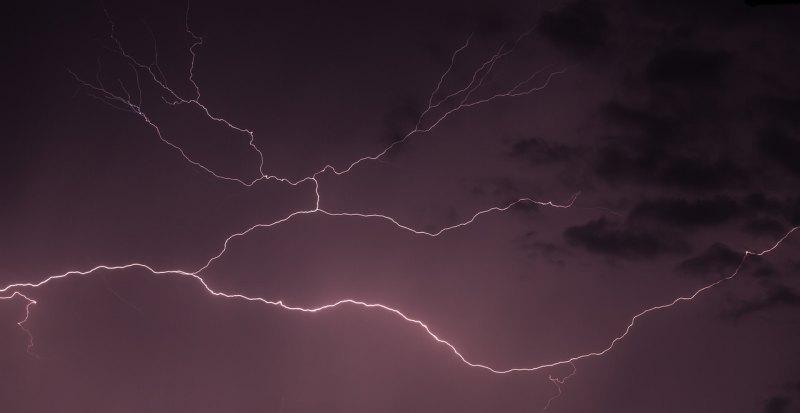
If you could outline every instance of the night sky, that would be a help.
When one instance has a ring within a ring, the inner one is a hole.
[[[749,6],[742,1],[519,1],[231,2],[180,1],[20,2],[4,9],[0,186],[0,412],[510,412],[671,412],[783,413],[800,411],[800,5]]]

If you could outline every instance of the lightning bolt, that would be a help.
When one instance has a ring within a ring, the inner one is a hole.
[[[191,165],[218,179],[249,187],[263,181],[272,180],[294,186],[309,182],[313,183],[315,196],[313,208],[298,210],[272,222],[257,224],[227,237],[218,252],[194,270],[160,269],[138,262],[116,265],[98,265],[86,270],[73,270],[49,276],[35,282],[16,282],[0,288],[0,300],[22,299],[25,303],[25,316],[16,323],[28,338],[27,352],[34,356],[34,336],[26,327],[36,300],[30,297],[31,292],[66,278],[95,276],[106,272],[143,269],[155,276],[174,276],[187,278],[201,285],[210,296],[246,302],[255,302],[288,311],[315,313],[351,306],[390,313],[400,321],[415,326],[437,344],[442,346],[468,367],[480,369],[493,374],[528,373],[569,365],[572,372],[562,377],[547,376],[558,392],[548,400],[541,411],[547,410],[563,393],[562,386],[577,373],[576,363],[585,359],[603,356],[629,335],[637,322],[650,313],[668,309],[682,302],[689,301],[737,276],[749,256],[763,256],[776,249],[800,227],[793,227],[768,248],[760,251],[745,251],[739,264],[731,274],[665,303],[649,307],[632,316],[621,333],[611,338],[606,346],[593,351],[533,366],[499,367],[472,360],[457,349],[456,345],[436,334],[428,324],[398,309],[383,304],[348,298],[313,307],[296,306],[280,300],[215,289],[201,275],[228,251],[230,243],[257,230],[271,228],[305,215],[321,215],[331,218],[354,218],[380,221],[417,236],[437,237],[447,232],[464,228],[486,214],[504,212],[518,205],[527,204],[558,208],[571,208],[580,193],[575,194],[563,203],[522,198],[506,204],[478,211],[465,221],[433,231],[419,230],[384,214],[332,211],[321,207],[318,177],[328,172],[338,177],[348,173],[362,163],[379,160],[394,148],[416,135],[429,132],[456,113],[500,99],[527,96],[548,87],[552,79],[567,72],[573,65],[552,70],[550,65],[531,72],[529,76],[500,92],[476,98],[498,62],[515,51],[519,43],[529,37],[533,29],[524,32],[509,46],[503,45],[476,68],[467,84],[449,93],[442,92],[461,53],[468,49],[473,38],[472,34],[452,53],[448,67],[440,76],[428,99],[426,108],[420,115],[413,129],[378,152],[360,157],[339,168],[329,164],[306,176],[294,179],[265,172],[264,155],[255,142],[255,133],[214,114],[201,100],[201,91],[194,74],[198,50],[204,39],[189,28],[189,10],[187,6],[185,32],[190,39],[188,80],[194,92],[193,96],[183,96],[170,86],[158,63],[158,50],[154,40],[153,62],[145,64],[127,52],[115,34],[115,24],[107,12],[111,29],[110,38],[114,46],[112,50],[124,59],[134,75],[135,85],[134,94],[120,79],[117,91],[105,85],[101,79],[102,66],[98,59],[98,70],[92,82],[69,70],[75,80],[89,95],[114,108],[136,115],[152,128],[158,138]],[[259,157],[258,176],[251,178],[230,176],[214,170],[193,158],[184,148],[170,140],[142,106],[142,80],[158,85],[164,102],[171,106],[188,105],[197,109],[209,119],[247,137],[249,146]]]

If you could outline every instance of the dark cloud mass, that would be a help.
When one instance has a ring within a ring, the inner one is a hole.
[[[605,218],[590,221],[582,225],[569,227],[564,232],[564,236],[569,244],[584,248],[590,252],[612,256],[635,259],[653,258],[663,254],[689,252],[689,247],[685,242],[671,234],[652,231],[644,228],[609,221]]]
[[[771,218],[756,218],[746,222],[743,227],[743,230],[748,233],[757,236],[769,236],[775,238],[785,233],[787,229],[785,225],[779,221]]]
[[[800,309],[800,295],[791,288],[783,285],[771,286],[762,298],[751,301],[741,303],[727,313],[731,317],[737,319],[780,308],[788,308],[794,310]]]
[[[675,118],[662,115],[654,111],[631,107],[622,102],[612,101],[602,106],[602,113],[608,123],[623,130],[626,135],[632,135],[636,138],[645,139],[644,145],[655,145],[662,148],[679,141],[683,143],[687,140],[680,132],[680,122]]]
[[[714,277],[727,276],[735,270],[743,260],[743,253],[734,251],[725,245],[720,243],[715,243],[706,249],[702,254],[684,261],[679,264],[679,269],[687,273],[698,276],[707,277]]]
[[[774,130],[770,130],[762,133],[758,141],[758,146],[761,151],[769,160],[777,163],[788,171],[795,175],[800,177],[800,162],[797,157],[800,152],[800,139],[794,138],[784,133]]]
[[[542,139],[533,137],[532,138],[517,140],[511,145],[510,156],[516,159],[526,159],[533,165],[538,165],[556,162],[572,161],[578,154],[578,149],[569,145],[553,142],[549,142]]]
[[[654,151],[640,152],[621,146],[608,146],[600,151],[595,168],[600,178],[612,182],[628,182],[696,192],[720,190],[744,186],[750,180],[747,172],[736,163],[728,159],[711,157],[703,154],[688,156],[673,155],[666,151]]]
[[[629,215],[632,220],[641,219],[652,220],[661,223],[689,228],[722,224],[730,221],[739,215],[740,209],[736,201],[728,197],[720,195],[716,197],[688,201],[684,199],[664,199],[644,201],[635,206]]]
[[[611,27],[601,5],[597,2],[590,0],[580,0],[580,1],[568,3],[562,8],[544,13],[539,24],[539,31],[557,46],[562,48],[573,57],[584,57],[606,45]]]
[[[800,98],[796,97],[789,97],[775,95],[756,97],[753,100],[757,109],[759,110],[761,115],[769,118],[771,126],[795,128],[800,128],[800,119],[797,115],[800,111]]]
[[[763,411],[765,413],[787,413],[791,404],[791,400],[785,397],[777,396],[776,397],[770,398],[765,404]]]
[[[694,91],[710,89],[718,89],[723,83],[725,70],[730,64],[731,56],[725,52],[687,49],[678,49],[664,52],[657,55],[649,62],[644,71],[645,80],[654,88],[690,88]]]

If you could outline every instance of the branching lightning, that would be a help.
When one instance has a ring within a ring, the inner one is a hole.
[[[27,351],[34,356],[34,336],[25,326],[37,301],[31,297],[33,291],[66,278],[90,276],[129,269],[143,269],[156,276],[175,276],[188,278],[200,284],[210,296],[259,303],[290,311],[313,313],[349,306],[388,312],[403,322],[416,326],[433,341],[445,347],[465,365],[495,374],[526,373],[569,365],[572,372],[562,377],[548,376],[558,392],[548,400],[542,411],[547,410],[553,401],[562,395],[562,387],[577,371],[575,362],[601,356],[609,352],[630,333],[637,322],[650,313],[670,308],[684,301],[690,301],[738,275],[749,256],[762,256],[776,249],[800,227],[793,227],[769,247],[760,251],[745,251],[736,269],[726,276],[666,303],[649,307],[632,316],[623,330],[611,338],[605,346],[596,350],[533,366],[499,367],[476,361],[459,351],[456,345],[436,334],[434,329],[420,319],[387,305],[350,298],[314,307],[303,307],[290,304],[282,300],[219,290],[209,285],[202,275],[213,263],[225,255],[231,242],[256,230],[271,228],[305,215],[322,215],[332,218],[349,218],[377,220],[418,236],[437,237],[447,232],[468,226],[484,215],[504,211],[522,204],[532,204],[557,208],[570,208],[580,194],[575,194],[563,203],[522,198],[506,204],[478,211],[465,221],[433,231],[420,230],[400,222],[391,216],[374,213],[340,212],[327,210],[321,206],[318,177],[326,173],[338,176],[346,174],[364,162],[379,160],[394,148],[416,135],[429,132],[455,113],[499,99],[530,95],[547,87],[553,78],[567,72],[569,65],[553,71],[549,65],[536,70],[510,88],[481,98],[475,97],[498,62],[515,51],[518,44],[531,34],[530,30],[522,34],[509,46],[504,45],[477,67],[466,85],[448,94],[441,93],[460,55],[471,46],[472,34],[452,53],[449,65],[439,78],[427,101],[427,107],[420,115],[413,130],[376,153],[360,157],[339,168],[329,163],[310,175],[296,179],[266,173],[263,153],[255,143],[255,133],[214,114],[201,100],[200,88],[194,77],[197,50],[203,43],[203,38],[189,29],[187,8],[186,33],[189,38],[190,65],[187,78],[194,92],[192,97],[183,96],[170,87],[158,63],[158,48],[154,45],[152,63],[146,64],[129,54],[115,34],[115,26],[109,15],[113,51],[124,59],[134,74],[135,87],[133,95],[121,80],[116,90],[106,86],[101,79],[99,60],[97,74],[92,82],[70,71],[75,80],[93,97],[117,109],[132,113],[143,120],[163,143],[179,153],[186,162],[216,178],[249,187],[259,182],[272,180],[294,186],[309,182],[314,186],[315,199],[313,208],[301,209],[268,223],[260,223],[228,236],[217,253],[193,270],[155,268],[147,264],[136,262],[119,265],[98,265],[86,270],[73,270],[49,276],[35,282],[17,282],[0,288],[0,300],[24,299],[26,316],[16,323],[28,337]],[[171,106],[188,105],[195,107],[210,120],[247,136],[249,146],[259,157],[258,174],[253,178],[239,178],[216,171],[191,157],[183,148],[169,139],[142,106],[142,84],[145,80],[156,85],[161,92],[163,101]]]

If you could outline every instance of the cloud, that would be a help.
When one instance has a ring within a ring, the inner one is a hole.
[[[690,157],[677,157],[670,159],[666,156],[656,174],[655,181],[666,186],[672,186],[692,190],[706,190],[730,187],[743,183],[747,180],[747,174],[744,169],[729,159],[719,158],[715,159],[702,155]]]
[[[617,127],[630,129],[626,133],[638,137],[649,138],[654,143],[659,143],[666,144],[665,138],[672,140],[683,136],[679,133],[680,127],[680,123],[674,117],[670,117],[652,111],[639,108],[634,108],[617,101],[610,101],[601,106],[601,113],[607,122]]]
[[[768,197],[761,192],[750,194],[746,197],[743,204],[748,213],[759,215],[772,215],[773,218],[781,217],[785,219],[793,225],[800,224],[800,197],[788,197],[781,199]]]
[[[590,1],[583,0],[568,4],[559,10],[544,13],[539,24],[539,32],[547,39],[573,57],[578,58],[584,57],[607,45],[611,27],[607,18],[600,6]]]
[[[787,412],[791,404],[791,400],[785,397],[775,396],[766,401],[763,412],[766,413],[783,413]]]
[[[644,228],[630,226],[607,221],[604,217],[581,225],[567,228],[564,232],[564,236],[569,244],[584,248],[588,251],[594,253],[632,259],[652,258],[663,254],[688,252],[690,247],[682,240],[677,238],[672,234],[661,233],[648,230]]]
[[[728,316],[735,319],[739,319],[743,317],[783,307],[791,307],[800,308],[800,296],[795,291],[788,287],[783,285],[774,285],[767,293],[765,297],[755,300],[742,302],[735,308],[727,312]]]
[[[595,153],[595,171],[600,178],[611,183],[624,182],[697,192],[742,187],[749,184],[751,174],[734,149],[741,143],[729,119],[729,102],[733,101],[732,88],[726,87],[731,77],[739,72],[732,70],[735,60],[733,53],[711,47],[688,46],[683,42],[683,46],[654,47],[655,52],[646,49],[643,68],[628,71],[620,96],[601,105],[598,111],[602,126],[598,138],[605,143]]]
[[[526,251],[532,256],[545,259],[548,263],[562,267],[566,266],[567,260],[569,253],[565,247],[549,241],[542,241],[537,238],[538,234],[534,231],[529,231],[515,239],[515,243],[521,248]]]
[[[800,98],[783,96],[771,96],[767,95],[755,99],[754,106],[761,111],[761,114],[769,117],[771,121],[770,125],[779,125],[783,127],[794,128],[800,128],[800,119],[797,115],[800,111]]]
[[[517,140],[512,143],[509,155],[515,159],[523,159],[527,160],[534,165],[538,165],[559,162],[564,162],[573,160],[579,154],[579,149],[572,146],[559,143],[554,143],[533,137],[534,138],[521,139]]]
[[[783,132],[775,130],[769,130],[763,132],[758,140],[758,148],[763,155],[781,166],[794,175],[800,176],[800,140],[794,138],[789,136]]]
[[[800,198],[795,198],[794,200],[787,201],[783,209],[783,213],[787,220],[793,225],[800,224]]]
[[[742,261],[743,253],[734,251],[725,245],[720,243],[715,243],[709,247],[701,254],[683,261],[677,266],[680,270],[686,273],[699,276],[707,277],[711,274],[722,276],[730,275]]]
[[[778,220],[771,218],[754,218],[746,222],[742,228],[744,232],[756,236],[763,236],[776,237],[780,236],[786,232],[786,227]]]
[[[445,3],[431,2],[430,7],[431,12],[444,28],[459,34],[472,31],[479,36],[497,36],[518,35],[517,30],[529,23],[528,6],[522,2],[515,5],[507,4],[497,4],[462,2],[459,7],[455,8]]]
[[[756,212],[769,212],[773,213],[783,209],[783,202],[777,199],[767,197],[764,193],[759,192],[755,192],[747,195],[744,199],[743,204],[749,211]]]
[[[694,276],[711,279],[715,279],[731,275],[739,266],[742,262],[744,255],[744,251],[734,251],[724,244],[718,242],[713,244],[700,254],[682,261],[677,267],[683,273]],[[740,269],[740,274],[748,274],[767,283],[780,274],[777,270],[760,256],[750,255]]]
[[[628,145],[613,145],[605,148],[599,152],[595,166],[595,171],[599,177],[612,183],[623,181],[644,184],[653,184],[664,187],[695,191],[719,190],[744,184],[747,180],[747,174],[744,169],[729,159],[712,157],[706,154],[699,154],[692,156],[677,156],[664,152],[649,152],[630,150]]]
[[[644,77],[651,87],[690,87],[694,90],[701,89],[710,89],[719,87],[731,62],[731,55],[721,51],[713,51],[694,49],[673,49],[655,55],[644,70]]]
[[[688,228],[723,224],[737,218],[740,213],[740,208],[737,202],[728,196],[721,195],[711,198],[707,198],[690,201],[684,199],[666,198],[655,200],[644,201],[635,206],[628,217],[634,220],[648,220]]]
[[[666,63],[651,63],[648,74],[631,74],[650,79],[645,82],[650,90],[644,103],[635,104],[614,100],[601,104],[598,111],[604,127],[600,131],[599,139],[606,142],[595,153],[594,169],[600,178],[612,182],[623,181],[693,191],[717,190],[746,185],[749,181],[749,174],[746,168],[733,158],[730,149],[734,146],[732,132],[726,130],[727,121],[721,121],[725,114],[721,104],[725,87],[710,87],[701,97],[695,82],[700,82],[704,75],[694,78],[677,74],[673,77],[660,73]],[[652,62],[659,62],[657,56]]]

